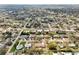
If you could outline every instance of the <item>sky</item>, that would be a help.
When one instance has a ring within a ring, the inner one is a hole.
[[[79,0],[0,0],[0,4],[79,4]]]

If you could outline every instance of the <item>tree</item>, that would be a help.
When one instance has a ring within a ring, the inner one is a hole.
[[[4,33],[3,34],[5,38],[5,39],[13,37],[12,36],[12,32],[8,32],[8,31]]]
[[[48,48],[51,50],[57,50],[57,46],[56,42],[53,41],[48,44]]]

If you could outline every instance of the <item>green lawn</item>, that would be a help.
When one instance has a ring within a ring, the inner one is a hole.
[[[11,52],[14,52],[16,49],[17,44],[18,46],[19,41],[17,41],[14,45],[11,50]]]

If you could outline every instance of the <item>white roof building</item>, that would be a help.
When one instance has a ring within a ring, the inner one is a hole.
[[[75,45],[76,44],[72,43],[67,46],[71,47],[75,47]]]
[[[18,50],[23,48],[23,45],[19,45],[15,48]]]
[[[0,48],[3,48],[4,46],[5,45],[0,43]]]
[[[26,48],[30,48],[32,46],[31,43],[27,44],[26,42],[25,46]]]

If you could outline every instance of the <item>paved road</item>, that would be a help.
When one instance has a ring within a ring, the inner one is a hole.
[[[51,25],[48,23],[49,30],[52,31]]]

